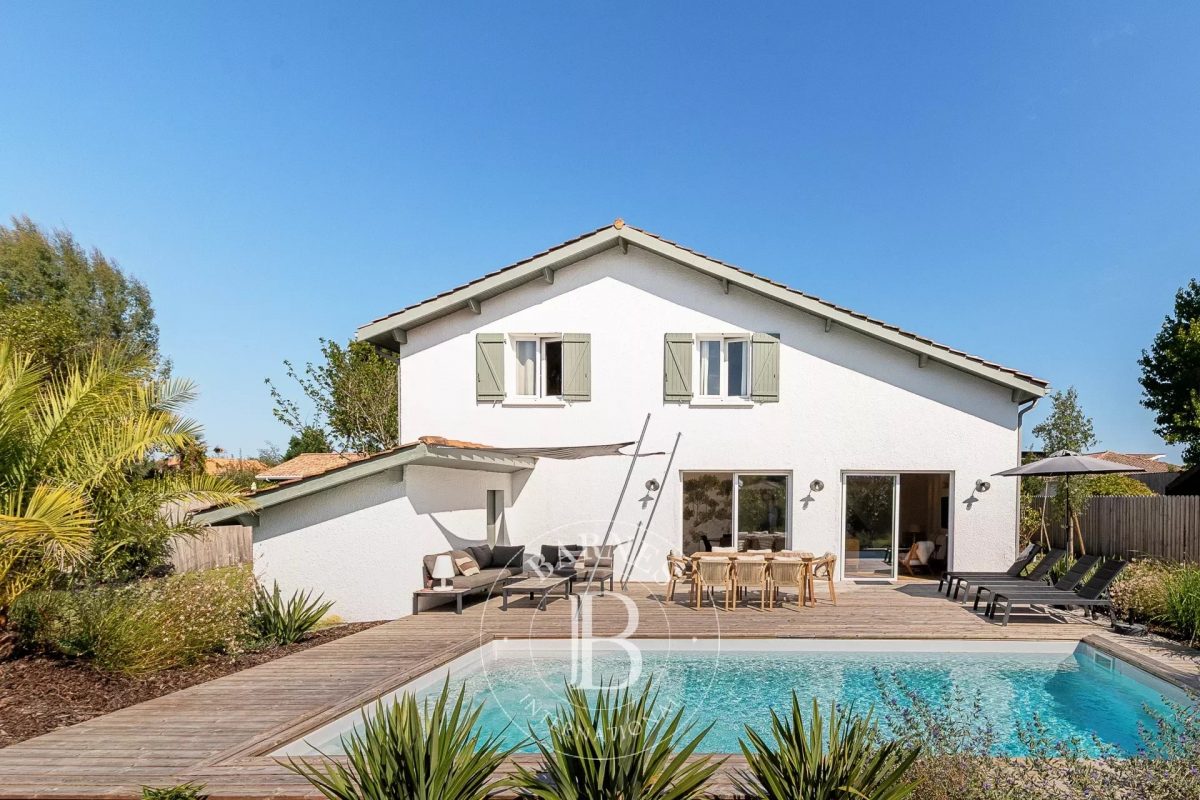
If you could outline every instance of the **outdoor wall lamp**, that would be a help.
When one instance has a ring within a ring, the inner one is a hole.
[[[645,488],[650,492],[657,492],[660,488],[660,482],[656,479],[652,478],[647,480],[645,484]]]
[[[978,479],[975,484],[975,489],[976,493],[984,493],[988,491],[991,487],[990,483],[981,479]]]
[[[819,479],[815,479],[810,482],[809,489],[810,487],[810,492],[816,493],[821,492],[824,488],[824,483]]]

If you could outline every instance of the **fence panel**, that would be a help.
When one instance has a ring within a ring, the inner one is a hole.
[[[199,537],[175,536],[170,543],[170,560],[177,572],[189,572],[228,566],[253,563],[252,527],[229,525],[225,526],[214,526]]]
[[[1200,556],[1200,496],[1139,496],[1135,497],[1091,497],[1080,515],[1084,543],[1088,552],[1117,557],[1151,556],[1171,560],[1197,560]],[[1064,546],[1066,542],[1066,529],[1055,532],[1052,538],[1056,546]]]

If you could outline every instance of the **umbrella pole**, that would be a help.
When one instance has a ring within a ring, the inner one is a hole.
[[[1075,534],[1074,525],[1074,520],[1071,501],[1069,478],[1064,476],[1063,481],[1063,488],[1065,492],[1065,508],[1068,525],[1068,558],[1074,559]]]

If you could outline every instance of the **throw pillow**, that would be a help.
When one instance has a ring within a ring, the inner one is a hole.
[[[476,562],[480,569],[489,569],[492,565],[492,550],[488,545],[468,546],[467,551]]]
[[[517,570],[523,570],[524,554],[525,549],[524,546],[508,546],[496,545],[492,551],[492,567],[505,567]]]
[[[460,573],[465,576],[470,576],[480,573],[480,567],[472,557],[468,556],[463,556],[455,559],[455,563]]]

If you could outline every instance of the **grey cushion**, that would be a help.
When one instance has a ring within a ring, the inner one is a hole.
[[[498,545],[492,549],[491,569],[507,567],[520,571],[523,571],[524,554],[525,550],[524,546],[508,546]]]
[[[503,568],[491,568],[470,576],[458,575],[453,580],[453,586],[457,589],[487,589],[500,579],[509,577],[513,571]]]
[[[481,570],[489,569],[492,565],[492,548],[486,545],[469,546],[467,550],[477,563]]]

